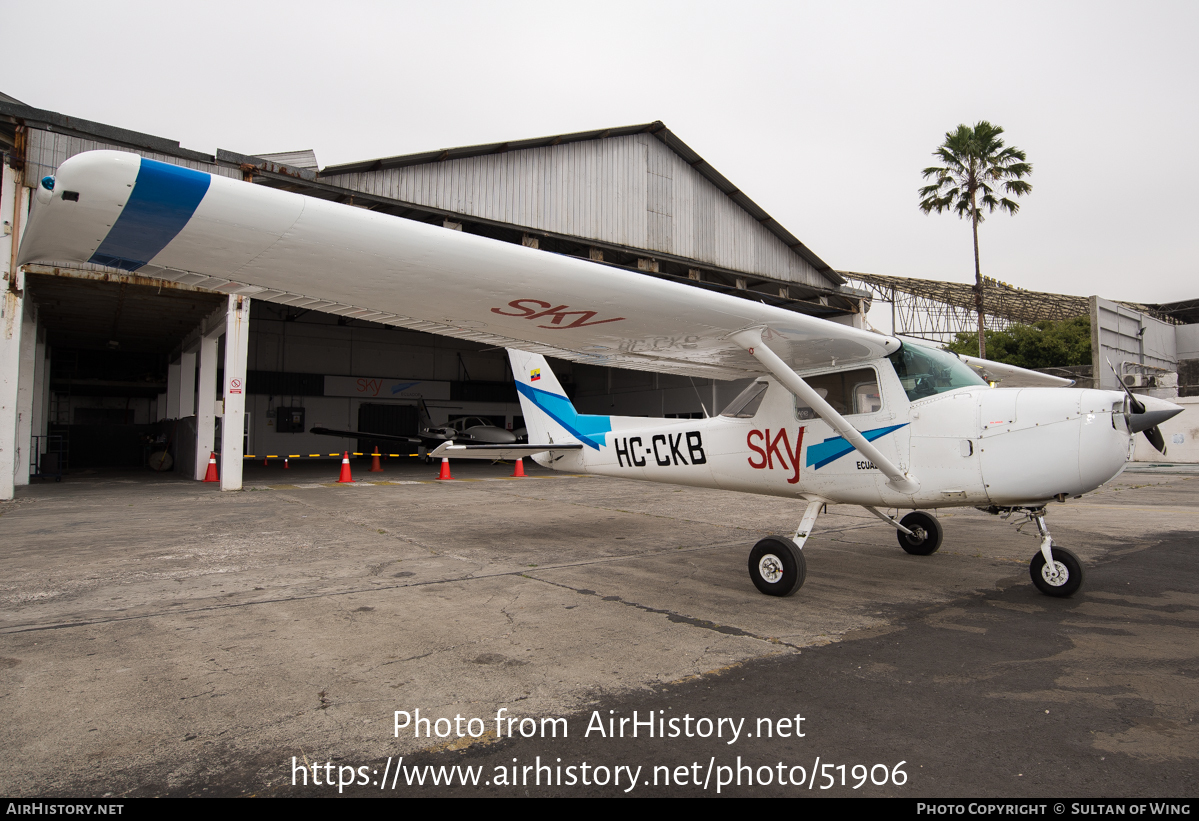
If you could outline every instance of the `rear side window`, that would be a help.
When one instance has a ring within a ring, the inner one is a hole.
[[[754,418],[761,404],[768,386],[768,382],[760,381],[751,384],[744,390],[722,411],[721,416],[735,418]]]
[[[841,415],[851,415],[877,412],[882,409],[881,393],[878,384],[877,373],[871,368],[861,368],[855,370],[804,377],[804,381],[810,386]],[[796,415],[799,421],[818,418],[816,412],[796,397]]]

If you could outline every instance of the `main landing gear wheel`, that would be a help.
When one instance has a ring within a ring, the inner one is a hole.
[[[1034,584],[1041,593],[1056,597],[1069,597],[1079,589],[1083,581],[1084,575],[1082,566],[1077,556],[1072,552],[1064,548],[1053,546],[1052,551],[1054,568],[1048,566],[1042,552],[1038,550],[1030,562],[1030,574]]]
[[[751,579],[759,591],[767,595],[783,597],[791,595],[803,585],[806,575],[806,562],[801,549],[790,539],[778,536],[770,536],[759,541],[750,552],[748,566]]]
[[[936,552],[942,544],[943,538],[943,529],[937,518],[929,514],[919,511],[915,511],[900,519],[900,524],[912,531],[912,535],[896,530],[899,544],[908,553],[914,555],[930,555]]]

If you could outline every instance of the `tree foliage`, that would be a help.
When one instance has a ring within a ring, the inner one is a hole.
[[[934,178],[934,182],[920,189],[921,202],[919,206],[924,213],[954,211],[961,218],[980,223],[984,221],[984,211],[989,213],[999,209],[1014,215],[1019,209],[1019,204],[996,191],[1002,187],[1002,193],[1018,197],[1031,192],[1032,185],[1022,179],[1032,173],[1032,165],[1026,162],[1026,153],[1015,147],[1006,146],[1000,136],[1004,132],[1002,128],[981,120],[972,128],[962,123],[954,132],[947,132],[945,143],[933,153],[945,165],[926,168],[923,172],[924,179]]]
[[[1088,315],[1059,321],[1040,321],[1030,325],[1013,325],[1002,331],[987,330],[985,338],[988,359],[1030,369],[1091,365],[1091,327]],[[978,341],[976,332],[957,333],[956,339],[945,347],[950,351],[971,356],[978,354]]]

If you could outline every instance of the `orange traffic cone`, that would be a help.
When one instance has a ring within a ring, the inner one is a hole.
[[[511,478],[525,478],[525,473],[523,467],[523,458],[518,458],[515,464],[514,471]]]
[[[266,457],[264,457],[263,464],[264,466],[268,466],[269,464],[268,458]]]
[[[350,463],[348,457],[348,452],[344,452],[338,483],[352,483],[353,481],[351,474]]]
[[[380,464],[380,454],[377,446],[376,446],[372,455],[372,465],[368,472],[384,472]]]
[[[211,452],[206,474],[202,482],[219,482],[217,465],[215,457],[215,452]]]
[[[448,458],[443,457],[441,464],[439,476],[436,478],[439,480],[452,480],[450,469],[450,464]]]
[[[289,460],[286,456],[285,458],[284,469],[289,469]]]

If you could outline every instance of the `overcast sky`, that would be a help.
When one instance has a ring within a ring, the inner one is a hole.
[[[984,119],[1004,127],[1007,143],[1027,151],[1033,187],[1015,218],[995,213],[980,229],[982,273],[1020,287],[1146,302],[1199,298],[1199,126],[1199,2],[955,3],[549,2],[339,3],[34,3],[0,2],[8,35],[20,39],[0,89],[30,105],[181,141],[184,147],[211,153],[219,147],[250,154],[313,147],[322,166],[375,157],[660,120],[836,269],[972,282],[973,262],[969,225],[948,214],[924,216],[917,207],[921,173],[948,130]]]

